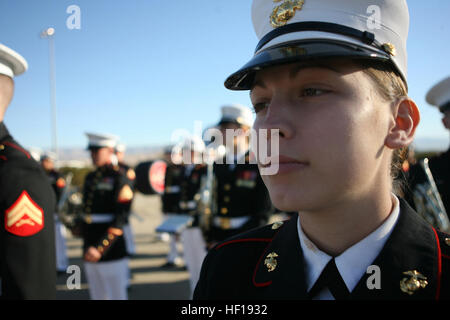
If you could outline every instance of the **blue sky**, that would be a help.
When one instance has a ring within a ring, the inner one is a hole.
[[[26,147],[47,148],[51,146],[51,118],[49,76],[48,41],[39,37],[41,31],[50,26],[55,28],[56,68],[56,92],[59,147],[82,147],[86,145],[85,131],[115,133],[129,146],[151,146],[169,143],[174,129],[194,130],[194,121],[202,121],[205,126],[215,123],[220,115],[220,106],[229,103],[250,104],[248,92],[236,92],[225,89],[223,83],[226,77],[248,61],[257,42],[250,19],[251,0],[194,0],[190,1],[144,0],[38,0],[0,0],[0,42],[16,50],[26,58],[30,69],[16,80],[16,93],[4,121],[16,139]],[[449,0],[409,1],[411,21],[408,46],[410,95],[421,108],[422,121],[417,132],[417,137],[448,139],[449,135],[442,126],[439,112],[425,102],[426,91],[438,81],[450,75],[448,55],[450,51],[448,16],[450,5]],[[66,10],[71,5],[78,5],[81,11],[81,29],[68,30],[66,22],[70,15]]]

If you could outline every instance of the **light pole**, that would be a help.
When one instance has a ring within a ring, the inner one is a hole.
[[[48,39],[49,47],[49,66],[50,70],[49,74],[50,86],[50,92],[51,112],[52,134],[52,150],[56,156],[56,161],[58,161],[59,157],[57,139],[57,123],[56,100],[56,90],[55,67],[55,56],[54,39],[55,29],[51,27],[41,32],[40,37]]]

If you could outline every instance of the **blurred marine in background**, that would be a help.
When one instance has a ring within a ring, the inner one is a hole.
[[[448,215],[450,208],[450,149],[445,152],[433,157],[420,160],[414,165],[410,167],[409,174],[411,194],[408,195],[411,204],[416,210],[421,215],[436,228],[444,232],[450,232],[450,223]],[[445,128],[450,131],[450,77],[440,81],[429,90],[426,96],[427,102],[431,105],[437,107],[442,114],[442,122]]]
[[[257,227],[267,224],[274,210],[266,188],[262,180],[256,164],[251,164],[250,155],[249,131],[253,124],[252,111],[247,107],[235,104],[236,105],[223,106],[221,110],[221,118],[216,127],[221,131],[225,148],[225,154],[222,159],[216,159],[214,166],[214,180],[212,193],[213,195],[214,209],[204,231],[206,240],[209,247],[230,237]]]
[[[136,175],[134,170],[128,165],[124,161],[125,154],[126,148],[125,144],[121,143],[118,143],[115,149],[115,153],[117,160],[117,164],[122,175],[125,175],[129,181],[130,186],[131,186],[134,194],[135,188],[135,183]],[[127,216],[126,223],[124,226],[124,236],[126,240],[127,251],[130,256],[133,256],[136,252],[133,232],[131,226],[129,222],[129,218],[131,213],[131,204],[130,209]]]
[[[188,269],[192,270],[194,261],[193,257],[197,255],[194,248],[199,247],[204,250],[201,244],[197,246],[195,238],[195,229],[186,230],[187,227],[193,227],[193,223],[197,224],[198,220],[196,215],[197,203],[194,196],[198,193],[203,172],[200,163],[196,162],[197,158],[201,161],[201,155],[204,150],[204,142],[198,137],[186,137],[183,141],[172,148],[171,155],[165,174],[165,188],[161,198],[162,202],[162,210],[165,215],[165,221],[157,230],[161,231],[166,230],[170,237],[169,250],[166,264],[162,267],[178,267],[182,266],[184,261]],[[184,258],[182,253],[184,249]]]
[[[56,264],[57,272],[65,274],[68,266],[67,248],[65,234],[66,234],[66,230],[58,215],[59,211],[58,205],[62,195],[66,187],[66,182],[62,174],[55,169],[56,154],[52,152],[45,152],[41,157],[40,161],[42,166],[48,177],[52,187],[55,193],[56,199],[55,212],[54,216],[55,222],[55,235],[56,257]]]
[[[118,165],[114,163],[114,152],[117,142],[117,137],[109,135],[103,135],[88,133],[89,144],[88,149],[91,153],[91,157],[96,169],[86,176],[83,191],[83,201],[84,221],[81,228],[84,242],[84,248],[85,271],[88,282],[91,299],[98,300],[124,300],[128,298],[127,291],[129,272],[128,264],[129,260],[124,235],[123,228],[126,223],[132,200],[134,195],[130,181],[121,171]]]
[[[183,159],[187,157],[188,163],[185,163],[184,178],[181,184],[181,191],[180,206],[182,213],[192,218],[188,224],[181,232],[181,239],[183,246],[183,255],[185,263],[190,275],[190,280],[191,298],[199,277],[203,260],[206,255],[206,244],[204,240],[202,232],[199,226],[199,219],[197,198],[200,190],[201,184],[206,175],[206,167],[203,162],[203,153],[205,150],[205,145],[202,139],[196,136],[193,136],[186,139],[182,146]]]

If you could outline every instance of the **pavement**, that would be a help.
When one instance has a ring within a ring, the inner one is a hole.
[[[169,250],[169,242],[162,241],[155,231],[156,227],[164,220],[161,211],[161,205],[160,196],[156,195],[147,196],[138,193],[135,197],[132,208],[133,213],[130,218],[130,224],[135,237],[136,254],[130,258],[129,264],[131,273],[131,279],[128,294],[129,300],[185,300],[190,299],[189,273],[184,268],[166,269],[161,267],[166,261],[166,256]],[[64,300],[89,300],[88,285],[84,276],[82,258],[82,240],[72,236],[68,231],[66,235],[69,265],[74,266],[69,273],[58,274],[57,283],[57,299]],[[81,280],[79,287],[73,286],[74,274],[72,270],[80,270]]]

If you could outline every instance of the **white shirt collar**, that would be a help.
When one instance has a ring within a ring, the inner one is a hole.
[[[335,258],[336,265],[350,293],[354,288],[372,263],[378,255],[389,237],[398,219],[400,211],[399,199],[392,193],[394,204],[392,212],[383,224],[365,238],[346,250],[342,254]],[[308,292],[317,280],[327,263],[333,258],[329,255],[317,248],[314,244],[303,232],[301,227],[300,216],[298,219],[298,233],[305,263],[306,281]]]

